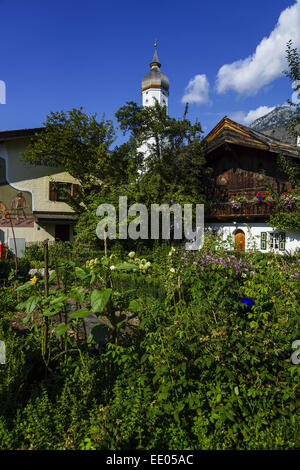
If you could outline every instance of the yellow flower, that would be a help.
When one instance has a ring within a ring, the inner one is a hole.
[[[34,284],[37,284],[35,283],[39,280],[38,279],[35,275],[34,277],[29,280]]]

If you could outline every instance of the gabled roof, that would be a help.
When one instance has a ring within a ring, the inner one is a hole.
[[[255,130],[235,122],[225,116],[212,130],[203,140],[204,149],[204,153],[207,154],[226,143],[238,145],[265,150],[276,153],[277,154],[282,153],[287,156],[299,158],[296,146],[280,141]]]

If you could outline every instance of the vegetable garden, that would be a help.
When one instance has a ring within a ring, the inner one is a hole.
[[[16,277],[12,260],[2,261],[0,265],[0,338],[6,344],[6,364],[0,364],[0,449],[95,449],[99,450],[156,449],[180,450],[193,449],[294,449],[299,443],[299,365],[293,364],[291,358],[293,341],[300,339],[299,322],[299,284],[300,256],[283,256],[258,252],[242,253],[215,246],[220,242],[209,234],[200,252],[187,252],[179,246],[157,243],[151,247],[140,245],[127,251],[116,241],[106,253],[69,244],[59,244],[49,247],[49,278],[38,271],[28,279],[28,268],[43,268],[44,249],[35,245],[28,250]]]

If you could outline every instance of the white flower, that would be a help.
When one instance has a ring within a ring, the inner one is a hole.
[[[170,271],[171,273],[175,273],[175,269],[174,268],[170,268]]]
[[[110,270],[115,270],[115,266],[113,264],[111,267],[110,265]]]
[[[133,251],[128,254],[128,255],[130,258],[134,258],[135,254],[135,252]]]

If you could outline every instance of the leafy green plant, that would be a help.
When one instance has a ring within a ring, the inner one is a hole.
[[[107,450],[150,449],[182,450],[187,449],[293,449],[297,447],[299,432],[299,409],[297,405],[300,368],[291,363],[291,343],[300,337],[299,320],[299,258],[292,256],[281,256],[274,254],[228,252],[228,244],[218,248],[219,239],[209,234],[205,247],[198,253],[186,252],[179,247],[158,246],[144,258],[151,259],[151,269],[145,272],[139,269],[137,260],[143,256],[84,256],[81,263],[71,259],[57,258],[55,271],[50,278],[49,296],[45,298],[43,279],[33,278],[17,290],[21,310],[26,311],[27,333],[23,337],[7,327],[6,317],[0,320],[0,339],[7,343],[7,365],[0,368],[0,447],[15,449],[84,449]],[[46,359],[46,369],[41,352],[44,332],[43,323],[47,316],[49,320],[49,355]],[[100,322],[89,337],[85,336],[84,321],[92,312]],[[244,295],[253,298],[254,307],[246,311],[242,308],[241,299]],[[17,281],[12,279],[12,286],[3,292],[8,299]],[[99,350],[91,346],[100,341],[106,345]]]

